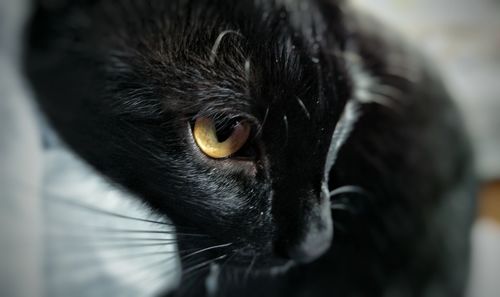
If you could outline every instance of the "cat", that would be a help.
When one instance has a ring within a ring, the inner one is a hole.
[[[458,113],[432,65],[380,23],[353,10],[341,0],[220,0],[206,1],[193,0],[39,1],[28,31],[25,67],[41,108],[64,142],[77,154],[113,183],[132,193],[154,213],[173,222],[183,273],[180,285],[167,296],[463,296],[468,267],[469,234],[474,212],[475,181],[469,144]]]

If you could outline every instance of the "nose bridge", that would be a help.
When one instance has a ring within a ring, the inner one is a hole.
[[[277,225],[278,229],[277,237],[275,241],[277,249],[279,253],[302,263],[310,262],[320,256],[329,248],[333,234],[333,225],[331,217],[330,205],[328,197],[322,191],[322,179],[315,177],[312,170],[305,168],[293,168],[281,173],[281,178],[275,181],[273,187],[274,193],[272,211],[273,217]]]
[[[287,134],[289,140],[283,145],[270,146],[271,155],[270,164],[273,180],[272,217],[277,228],[274,241],[276,253],[301,263],[310,262],[322,255],[330,246],[333,235],[333,226],[329,198],[324,186],[326,149],[328,149],[322,141],[323,137],[319,137],[320,131],[313,129],[309,131],[302,131],[300,138],[291,133],[304,128],[298,127],[291,122]],[[281,135],[275,135],[278,140]]]
[[[330,247],[333,236],[333,224],[330,207],[330,200],[324,195],[320,195],[319,201],[315,204],[309,212],[305,214],[303,225],[303,232],[297,243],[291,245],[288,250],[289,256],[293,259],[300,263],[308,263],[313,261],[325,253]]]

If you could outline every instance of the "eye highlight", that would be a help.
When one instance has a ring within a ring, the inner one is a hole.
[[[211,118],[200,117],[194,122],[193,137],[200,150],[208,156],[215,159],[222,159],[227,158],[233,155],[243,148],[249,139],[251,132],[251,125],[247,122],[243,121],[237,122],[226,131],[221,131],[217,129],[216,124]]]

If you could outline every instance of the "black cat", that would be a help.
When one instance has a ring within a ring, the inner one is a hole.
[[[468,143],[463,133],[461,120],[439,80],[424,59],[396,40],[385,27],[352,11],[343,1],[325,0],[117,0],[87,1],[40,1],[29,28],[25,67],[41,106],[57,131],[72,149],[111,180],[131,191],[158,213],[167,217],[176,225],[179,251],[199,250],[198,254],[182,262],[184,271],[191,272],[172,296],[463,296],[467,273],[469,234],[474,208],[474,180]]]

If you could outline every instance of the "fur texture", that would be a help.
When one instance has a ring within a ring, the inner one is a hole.
[[[461,296],[467,269],[468,235],[472,214],[473,181],[467,142],[462,133],[460,120],[442,85],[420,56],[392,38],[373,30],[382,27],[352,13],[341,1],[314,0],[306,1],[151,0],[147,1],[119,0],[115,1],[83,1],[53,5],[42,2],[33,19],[26,62],[27,71],[45,112],[69,146],[109,179],[133,192],[157,214],[170,217],[176,227],[179,252],[198,250],[197,256],[182,260],[185,276],[174,296],[407,296]],[[243,118],[253,123],[255,132],[251,144],[255,152],[253,162],[209,159],[198,150],[191,135],[191,121],[201,116],[222,120]],[[357,189],[331,196],[330,191],[349,185]],[[210,286],[205,282],[211,270]],[[333,241],[332,219],[336,227]]]

